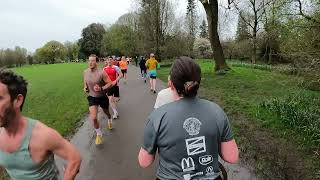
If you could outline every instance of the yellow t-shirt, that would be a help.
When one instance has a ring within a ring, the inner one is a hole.
[[[122,61],[122,59],[119,63],[119,65],[122,70],[127,69],[127,64],[128,66],[127,61]]]
[[[146,65],[147,69],[150,70],[156,70],[157,69],[157,65],[158,63],[156,59],[155,58],[151,58],[147,60]]]

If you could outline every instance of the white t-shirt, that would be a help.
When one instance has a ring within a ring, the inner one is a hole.
[[[154,107],[156,109],[160,107],[165,104],[173,102],[174,100],[173,92],[172,92],[171,88],[167,88],[162,90],[158,93]]]

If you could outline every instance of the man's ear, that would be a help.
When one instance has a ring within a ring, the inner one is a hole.
[[[20,109],[20,108],[22,105],[24,101],[24,96],[21,94],[20,93],[14,101],[14,105],[13,103],[14,107],[14,108],[19,109]]]

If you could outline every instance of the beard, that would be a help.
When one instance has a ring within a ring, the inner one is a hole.
[[[4,128],[8,127],[13,120],[16,116],[16,113],[13,107],[13,104],[11,104],[5,109],[4,114],[3,116],[0,116],[0,127],[4,127]]]

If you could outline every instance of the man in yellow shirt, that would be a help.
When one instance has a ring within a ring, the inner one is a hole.
[[[147,60],[146,65],[148,72],[149,78],[150,76],[150,90],[154,93],[156,93],[156,84],[157,72],[158,62],[155,58],[155,56],[152,52],[150,55],[150,59]]]

